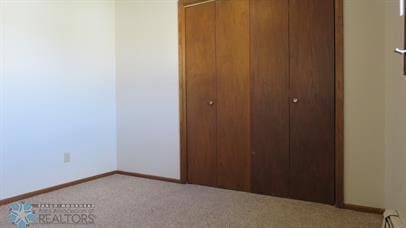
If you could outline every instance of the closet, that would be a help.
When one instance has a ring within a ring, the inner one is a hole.
[[[212,0],[206,1],[184,0],[184,51],[185,105],[187,168],[187,179],[190,183],[292,198],[331,204],[335,202],[335,23],[335,0]]]

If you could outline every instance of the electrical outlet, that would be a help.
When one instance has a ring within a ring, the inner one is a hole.
[[[70,153],[64,153],[64,163],[68,163],[72,160],[71,159]]]

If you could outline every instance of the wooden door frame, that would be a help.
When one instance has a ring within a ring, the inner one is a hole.
[[[343,208],[344,206],[344,37],[343,30],[344,26],[343,21],[343,0],[335,0],[335,203],[336,207]],[[196,4],[203,2],[212,2],[216,0],[179,0],[178,4],[179,54],[179,86],[180,122],[180,177],[182,183],[187,183],[187,134],[186,111],[186,84],[185,61],[186,57],[185,50],[185,5]]]
[[[344,208],[344,31],[343,8],[343,0],[335,0],[335,165],[335,173],[336,177],[335,184],[335,201],[336,201],[335,205],[340,208]]]

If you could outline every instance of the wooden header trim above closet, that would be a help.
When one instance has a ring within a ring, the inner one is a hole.
[[[198,5],[212,2],[216,1],[218,0],[179,0],[179,4],[183,5],[185,7],[189,7]]]
[[[196,1],[190,0],[188,1],[183,1],[183,4],[185,8],[193,7],[196,6],[209,3],[217,1],[218,0],[206,0],[202,1],[200,0]]]

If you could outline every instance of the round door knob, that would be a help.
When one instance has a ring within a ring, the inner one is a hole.
[[[292,100],[292,104],[293,103],[295,104],[299,102],[299,99],[297,98],[293,98]]]
[[[212,106],[216,103],[215,102],[211,100],[211,101],[208,102],[209,105]]]

